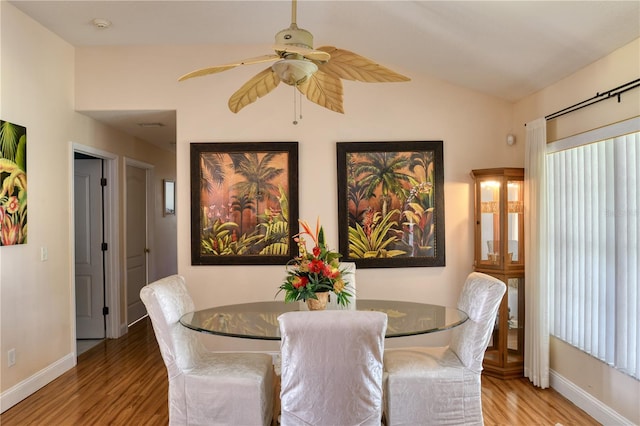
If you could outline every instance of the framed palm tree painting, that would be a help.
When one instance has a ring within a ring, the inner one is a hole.
[[[298,142],[259,142],[255,143],[194,143],[190,144],[191,214],[191,252],[193,265],[274,264],[285,264],[298,254],[297,247],[292,238],[291,227],[297,232],[298,214]]]
[[[445,266],[443,141],[409,141],[405,142],[337,142],[339,245],[343,260],[353,262],[360,268],[433,266]]]
[[[27,131],[25,127],[0,119],[0,246],[27,244],[27,157],[26,153]]]

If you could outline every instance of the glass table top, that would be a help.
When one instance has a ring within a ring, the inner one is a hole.
[[[266,340],[280,340],[278,316],[284,312],[308,310],[303,302],[287,303],[280,301],[268,301],[215,307],[188,313],[181,317],[180,322],[185,327],[201,332],[226,336]],[[352,302],[349,308],[361,311],[378,311],[386,313],[388,317],[388,324],[386,334],[386,338],[406,336],[429,333],[446,330],[460,325],[468,319],[467,313],[455,308],[422,303],[400,301],[368,300],[359,299]]]

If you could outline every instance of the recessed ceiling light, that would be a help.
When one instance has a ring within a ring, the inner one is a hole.
[[[109,20],[101,18],[96,18],[92,20],[92,23],[96,28],[101,29],[106,29],[110,27],[112,23]]]

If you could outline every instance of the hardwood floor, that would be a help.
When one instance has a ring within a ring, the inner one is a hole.
[[[42,389],[0,415],[1,426],[26,425],[164,425],[168,423],[167,393],[168,389],[166,370],[161,357],[150,322],[148,318],[133,325],[126,336],[116,340],[106,340],[78,357],[78,365]],[[483,376],[482,388],[484,417],[486,425],[585,425],[599,425],[596,421],[552,389],[541,390],[532,386],[527,379],[502,380]]]

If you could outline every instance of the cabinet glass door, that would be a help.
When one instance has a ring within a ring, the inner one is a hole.
[[[507,278],[508,321],[507,319],[508,330],[507,347],[509,351],[509,361],[512,361],[511,357],[515,355],[523,355],[524,331],[523,322],[524,324],[524,287],[523,289],[524,278],[520,277]]]
[[[506,266],[517,264],[522,265],[524,261],[523,242],[524,228],[523,211],[524,213],[523,202],[523,181],[509,180],[507,184],[507,238],[506,257],[505,262]]]
[[[480,182],[479,196],[480,200],[480,215],[479,224],[480,228],[479,232],[480,240],[480,262],[486,264],[497,265],[500,261],[500,208],[501,198],[500,196],[501,182],[497,180],[487,179]]]

